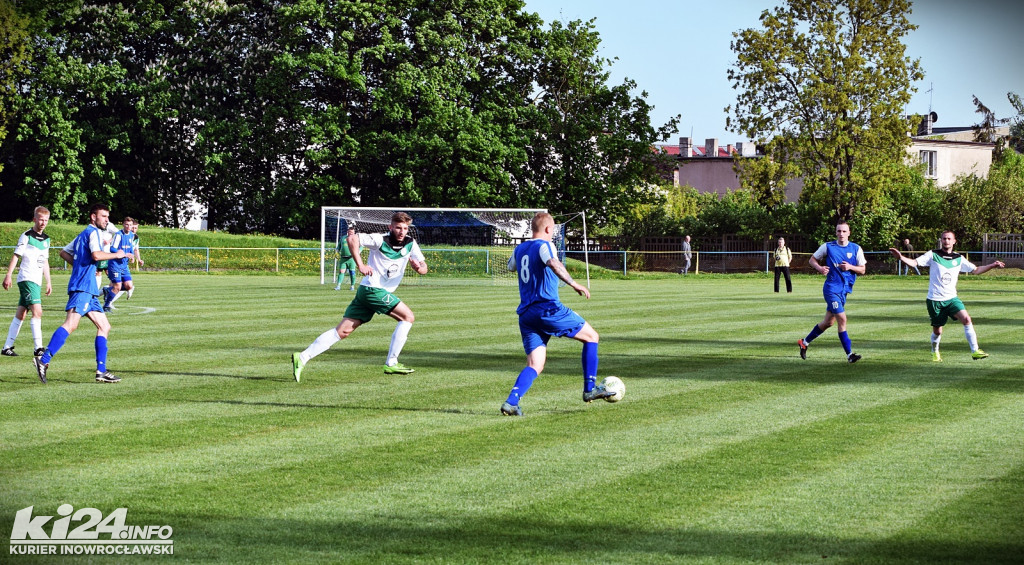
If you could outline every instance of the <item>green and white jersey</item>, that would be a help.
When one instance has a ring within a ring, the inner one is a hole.
[[[373,274],[363,277],[360,285],[378,288],[382,288],[392,293],[396,290],[404,276],[405,270],[410,258],[414,258],[421,262],[425,259],[418,245],[413,238],[407,236],[403,241],[395,241],[391,234],[371,234],[359,233],[359,244],[369,249],[368,266],[372,268]]]
[[[44,233],[40,234],[31,229],[22,234],[19,238],[14,254],[21,257],[20,269],[16,282],[29,281],[41,286],[44,270],[48,262],[50,243],[50,237]]]
[[[927,299],[935,301],[947,301],[957,297],[956,286],[960,272],[968,273],[973,272],[977,267],[957,253],[935,250],[924,253],[916,259],[918,266],[929,266],[930,274],[929,289]]]

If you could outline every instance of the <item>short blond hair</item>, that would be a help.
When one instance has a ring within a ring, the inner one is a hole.
[[[542,231],[544,227],[547,223],[554,223],[553,217],[548,212],[537,212],[531,222],[531,228],[534,233],[538,233]]]
[[[38,215],[44,214],[49,215],[52,213],[44,206],[39,206],[35,207],[33,217],[40,216]]]

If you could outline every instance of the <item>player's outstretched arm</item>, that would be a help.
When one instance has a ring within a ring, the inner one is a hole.
[[[974,274],[982,274],[994,268],[1004,268],[1005,264],[1000,261],[995,261],[990,264],[977,267],[973,273]]]
[[[575,282],[563,264],[557,259],[557,258],[553,257],[547,261],[547,265],[556,275],[560,279],[575,290],[580,295],[585,296],[588,300],[590,297],[590,291],[585,287]]]
[[[911,267],[916,268],[918,265],[915,259],[910,258],[903,256],[899,250],[895,248],[889,248],[889,252],[901,262]]]
[[[416,272],[421,275],[427,274],[428,270],[427,265],[425,261],[421,261],[414,259],[410,259],[410,263],[415,271]]]

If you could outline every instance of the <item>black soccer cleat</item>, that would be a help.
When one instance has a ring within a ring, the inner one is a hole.
[[[615,392],[606,390],[604,386],[598,384],[595,388],[588,392],[583,392],[583,402],[589,403],[595,400],[608,398],[614,396]]]
[[[96,382],[103,383],[117,383],[122,380],[108,371],[102,372],[97,371],[95,378]]]
[[[805,339],[799,339],[798,344],[800,348],[800,355],[801,359],[806,359],[807,350],[808,346],[804,340]]]
[[[46,376],[48,368],[48,363],[42,363],[40,357],[33,357],[33,363],[36,368],[38,376],[42,383],[45,384],[48,382]]]
[[[45,348],[41,347],[40,348],[36,348],[34,351],[34,357],[41,357],[45,352]]]
[[[4,348],[0,351],[0,355],[5,356],[12,356],[10,357],[18,356],[18,354],[14,351],[14,347],[13,346],[9,348]]]
[[[848,356],[848,363],[852,364],[855,363],[862,358],[862,356],[858,354],[854,353],[850,353]]]

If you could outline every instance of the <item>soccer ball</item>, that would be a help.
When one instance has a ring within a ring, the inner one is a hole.
[[[608,376],[603,380],[601,384],[605,389],[614,393],[613,395],[605,398],[606,402],[618,402],[624,397],[625,391],[625,386],[622,380],[615,376]]]

